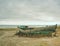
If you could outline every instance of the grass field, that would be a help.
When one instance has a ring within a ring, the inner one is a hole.
[[[23,37],[19,37],[14,35],[18,30],[17,28],[9,28],[3,29],[4,28],[0,29],[0,46],[60,46],[60,28],[57,28],[57,37],[48,37],[36,38]]]

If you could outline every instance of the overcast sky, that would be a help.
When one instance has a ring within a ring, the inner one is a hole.
[[[43,24],[57,24],[55,23],[60,24],[60,0],[0,0],[0,24],[27,24],[31,25],[32,23],[32,25],[37,24],[37,25],[40,24],[38,25]]]

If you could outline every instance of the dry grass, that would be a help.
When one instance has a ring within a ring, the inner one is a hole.
[[[0,29],[0,46],[60,46],[60,28],[57,28],[57,31],[58,37],[50,37],[38,38],[32,38],[24,37],[20,37],[13,35],[19,30],[17,29]]]
[[[13,41],[6,39],[7,40],[3,39],[0,39],[0,46],[16,46],[16,42],[15,44]]]

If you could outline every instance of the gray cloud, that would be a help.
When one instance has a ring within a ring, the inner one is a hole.
[[[51,22],[49,23],[55,22],[56,23],[60,23],[59,19],[60,21],[60,0],[0,0],[0,21],[1,23],[5,22],[5,23],[9,21],[10,22],[15,21],[13,22],[19,21],[17,22],[18,24],[20,20],[21,23],[21,21],[24,22],[22,21],[27,22],[25,21],[30,22],[36,22],[40,23],[41,22],[45,22],[43,23],[48,22],[48,23]]]

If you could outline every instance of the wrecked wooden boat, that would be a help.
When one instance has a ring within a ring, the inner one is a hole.
[[[34,37],[47,36],[56,36],[56,35],[57,23],[56,25],[52,25],[48,26],[49,25],[42,27],[31,27],[23,25],[19,26],[18,25],[19,32],[16,33],[16,35],[29,37]]]

